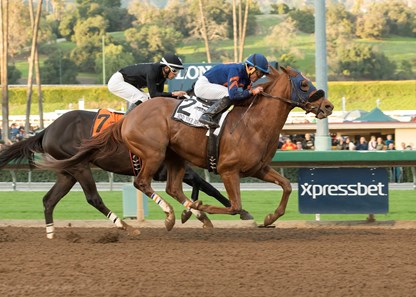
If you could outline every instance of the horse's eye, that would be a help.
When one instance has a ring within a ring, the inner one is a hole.
[[[305,92],[307,92],[309,89],[309,84],[307,80],[303,80],[301,83],[301,90]]]

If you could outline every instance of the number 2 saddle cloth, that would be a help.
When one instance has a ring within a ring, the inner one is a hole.
[[[173,112],[172,119],[179,121],[189,126],[207,129],[207,126],[199,122],[199,117],[217,100],[205,100],[198,98],[193,97],[182,100]],[[223,126],[225,119],[228,114],[232,109],[233,105],[220,115],[219,123],[220,127],[214,130],[209,128],[206,134],[208,138],[207,149],[207,166],[208,170],[217,173],[218,148]]]

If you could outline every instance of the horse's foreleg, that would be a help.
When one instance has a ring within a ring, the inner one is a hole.
[[[75,178],[68,174],[64,173],[57,173],[57,178],[55,183],[53,187],[47,192],[43,198],[44,214],[46,226],[46,235],[49,240],[55,238],[55,231],[53,219],[53,212],[55,207],[59,202],[70,190],[76,182]]]
[[[280,217],[284,215],[287,205],[289,197],[292,191],[291,185],[289,180],[281,175],[269,166],[264,167],[255,177],[268,182],[274,183],[281,186],[283,190],[282,197],[278,207],[273,214],[269,214],[265,217],[264,222],[264,226],[270,225],[274,222]]]
[[[182,214],[182,223],[185,223],[190,217],[193,213],[203,224],[203,228],[211,228],[213,227],[212,223],[205,213],[195,209],[191,208],[192,201],[186,197],[184,193],[183,194],[182,182],[184,179],[184,175],[186,174],[185,163],[181,158],[175,156],[171,157],[166,161],[168,169],[166,192],[175,199],[183,205],[186,209]],[[198,175],[192,171],[193,175]]]
[[[96,184],[89,166],[81,165],[76,168],[70,171],[70,172],[77,180],[80,184],[82,188],[88,203],[91,205],[107,217],[116,227],[120,229],[127,230],[129,234],[134,235],[139,235],[140,231],[132,227],[119,218],[117,215],[107,208],[97,190]]]

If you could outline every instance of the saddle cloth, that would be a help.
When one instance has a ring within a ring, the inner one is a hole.
[[[199,121],[200,116],[205,112],[210,105],[207,103],[195,97],[191,97],[183,100],[179,103],[174,112],[172,116],[173,119],[184,123],[190,126],[197,127],[201,127],[208,128],[203,124]],[[218,135],[221,129],[221,127],[227,115],[232,108],[229,109],[222,113],[219,123],[220,127],[215,130],[214,134]]]
[[[119,120],[124,117],[125,113],[112,110],[108,109],[99,109],[95,118],[94,121],[91,133],[92,137],[100,133]],[[141,169],[141,158],[133,154],[129,150],[129,154],[132,167],[132,171],[135,177],[138,175]]]
[[[119,120],[124,116],[124,112],[119,112],[108,109],[99,109],[95,118],[91,133],[92,137],[98,134]]]

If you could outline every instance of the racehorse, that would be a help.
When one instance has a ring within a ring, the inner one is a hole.
[[[291,110],[296,106],[315,114],[318,119],[323,119],[330,115],[334,108],[331,102],[325,98],[324,90],[317,90],[314,85],[299,72],[290,68],[279,67],[279,69],[272,68],[267,81],[263,85],[264,93],[235,105],[225,120],[219,145],[219,154],[217,170],[222,179],[231,203],[230,207],[206,205],[199,201],[193,202],[184,195],[182,187],[186,161],[203,168],[208,168],[206,128],[192,127],[171,118],[178,104],[175,99],[155,98],[138,106],[121,121],[116,123],[99,135],[84,142],[75,156],[67,160],[55,160],[48,158],[43,161],[42,168],[65,168],[86,160],[95,161],[110,156],[114,153],[120,142],[124,142],[131,151],[142,158],[142,167],[140,173],[134,180],[134,186],[158,203],[166,213],[165,225],[168,230],[174,227],[175,219],[172,207],[151,188],[151,180],[164,160],[168,169],[166,192],[188,208],[214,214],[239,214],[242,210],[240,191],[240,177],[252,176],[264,181],[274,183],[281,186],[283,191],[279,205],[272,214],[268,214],[264,220],[264,226],[269,226],[284,214],[290,194],[292,190],[289,180],[271,168],[269,164],[276,151],[280,133]]]
[[[57,159],[66,159],[76,154],[82,140],[90,137],[94,121],[97,113],[83,110],[76,110],[63,114],[50,125],[39,133],[22,141],[13,144],[0,151],[0,170],[13,160],[18,164],[27,159],[31,165],[34,161],[34,153],[46,153]],[[118,218],[116,214],[107,208],[99,194],[92,174],[89,162],[85,161],[64,170],[56,170],[57,177],[54,185],[43,198],[44,213],[48,238],[54,238],[53,215],[54,208],[63,197],[69,192],[76,182],[79,182],[89,203],[113,222],[117,227],[125,229],[130,228],[126,223]],[[133,176],[134,172],[127,147],[120,142],[114,153],[108,158],[97,160],[93,163],[102,169],[119,174]],[[213,197],[226,206],[230,206],[230,202],[216,189],[187,166],[184,182],[193,187],[192,194],[192,199],[197,200],[199,191],[200,190]],[[166,181],[166,167],[162,166],[154,176],[155,181]],[[246,212],[239,217],[243,219],[252,219],[250,213]],[[209,219],[201,217],[202,220],[207,220],[205,224],[209,225]]]

